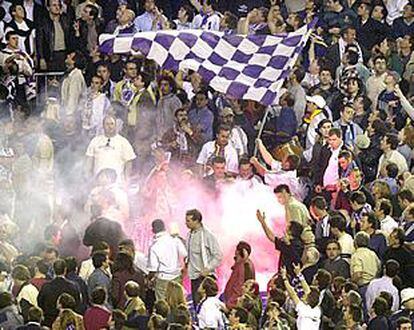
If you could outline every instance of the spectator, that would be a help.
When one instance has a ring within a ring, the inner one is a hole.
[[[73,307],[79,306],[80,300],[80,294],[77,288],[74,283],[68,280],[64,277],[66,273],[67,268],[64,260],[58,258],[53,264],[53,269],[56,276],[53,280],[48,283],[44,284],[41,289],[37,298],[38,305],[44,312],[44,324],[50,328],[59,314],[57,307],[57,303],[60,296],[65,293],[72,297],[74,300],[75,306]]]
[[[110,292],[111,276],[110,272],[108,256],[106,252],[102,251],[97,251],[93,254],[92,259],[94,270],[88,278],[88,295],[91,296],[93,291],[98,287],[103,287],[109,295]]]
[[[186,211],[186,226],[190,231],[188,235],[187,243],[188,257],[187,264],[190,280],[191,278],[191,289],[194,305],[197,306],[201,300],[198,294],[198,289],[206,276],[214,274],[216,268],[220,263],[222,259],[222,252],[215,236],[207,229],[203,225],[202,220],[203,218],[201,213],[196,209]],[[193,253],[197,249],[201,249],[201,255]]]
[[[346,279],[350,278],[350,269],[349,264],[346,260],[341,257],[341,247],[337,240],[331,240],[327,242],[326,249],[326,253],[327,259],[323,260],[322,268],[328,271],[334,279],[336,276],[341,276]]]
[[[166,230],[164,222],[161,220],[154,220],[152,223],[152,229],[155,239],[149,250],[148,270],[150,271],[149,278],[155,282],[155,294],[157,300],[165,299],[165,295],[168,284],[171,281],[182,282],[181,271],[182,266],[180,259],[187,257],[187,250],[180,238],[171,236]]]
[[[104,287],[97,287],[91,292],[90,298],[92,306],[87,309],[84,315],[84,326],[86,330],[96,330],[104,328],[108,326],[111,319],[111,313],[105,305],[107,304],[107,292]]]

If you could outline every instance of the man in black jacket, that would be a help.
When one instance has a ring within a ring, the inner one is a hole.
[[[44,312],[44,325],[51,327],[59,312],[57,308],[57,301],[59,297],[62,293],[66,293],[72,296],[75,300],[76,306],[80,307],[80,293],[75,284],[64,277],[66,273],[66,264],[64,260],[59,259],[54,262],[53,267],[56,277],[50,282],[44,284],[40,291],[37,299],[39,307],[41,307]]]
[[[64,71],[66,55],[69,50],[73,49],[74,40],[73,33],[73,29],[67,16],[63,14],[60,0],[48,0],[48,6],[49,16],[44,19],[38,27],[36,31],[36,41],[37,53],[39,61],[40,70],[57,71]]]

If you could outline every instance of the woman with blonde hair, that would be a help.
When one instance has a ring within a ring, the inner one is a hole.
[[[57,304],[60,310],[59,315],[53,323],[52,326],[52,330],[85,330],[84,326],[83,317],[72,310],[76,307],[76,303],[74,298],[70,295],[66,293],[61,294],[57,300]]]
[[[170,281],[167,286],[166,293],[166,300],[169,306],[170,310],[170,315],[169,319],[173,320],[174,319],[177,312],[180,306],[186,306],[188,309],[187,305],[183,286],[179,283],[178,282]]]

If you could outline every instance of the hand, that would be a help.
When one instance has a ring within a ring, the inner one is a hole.
[[[212,273],[209,269],[205,268],[201,270],[201,274],[203,277],[207,277],[208,276]]]
[[[330,34],[339,35],[341,31],[341,29],[336,27],[334,28],[329,29],[329,31],[328,31]]]
[[[301,269],[300,264],[293,264],[294,272],[296,276],[300,276],[298,275],[301,274]]]
[[[256,216],[259,221],[261,224],[265,223],[266,219],[265,213],[263,211],[263,213],[259,210],[256,211]]]
[[[316,193],[321,193],[322,191],[322,186],[321,185],[317,185],[314,190],[315,190]]]
[[[248,13],[246,18],[248,19],[246,20],[249,20],[255,16],[256,16],[258,11],[256,8],[252,10]]]
[[[255,157],[251,157],[250,159],[250,163],[253,165],[259,164],[259,162],[257,158]]]
[[[45,71],[46,69],[47,71],[47,64],[45,60],[46,59],[40,59],[39,63],[40,69],[41,70]]]
[[[287,279],[287,271],[285,266],[283,266],[280,271],[280,275],[281,275],[283,279]]]
[[[263,145],[263,141],[259,138],[258,137],[255,141],[255,142],[257,146],[258,147],[262,147]]]
[[[402,93],[401,89],[400,88],[399,84],[396,84],[394,88],[394,90],[397,95],[401,95]]]

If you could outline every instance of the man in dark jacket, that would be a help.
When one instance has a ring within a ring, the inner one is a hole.
[[[66,15],[61,13],[61,2],[58,0],[49,0],[48,6],[49,16],[44,18],[36,31],[36,45],[39,64],[41,70],[56,71],[65,71],[65,61],[67,52],[73,47],[73,29]]]
[[[76,306],[80,307],[80,293],[75,284],[64,277],[66,273],[66,264],[64,260],[59,259],[54,262],[53,267],[56,276],[51,282],[44,284],[40,291],[37,299],[39,307],[44,311],[44,325],[51,327],[59,312],[57,308],[57,300],[61,294],[66,293],[72,296],[75,300]]]

